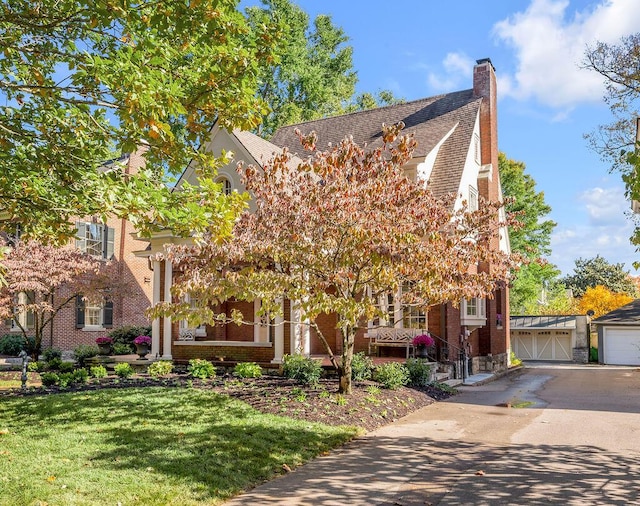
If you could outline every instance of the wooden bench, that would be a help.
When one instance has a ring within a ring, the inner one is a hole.
[[[366,335],[369,339],[369,354],[370,356],[374,348],[378,356],[380,347],[402,347],[406,348],[406,358],[409,358],[413,349],[413,338],[415,337],[416,333],[415,329],[404,329],[382,328]]]

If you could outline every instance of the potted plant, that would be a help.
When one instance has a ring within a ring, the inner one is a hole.
[[[136,351],[139,356],[139,360],[147,360],[146,355],[150,352],[151,342],[151,337],[145,335],[141,335],[134,338],[133,342],[136,347]]]
[[[95,341],[98,346],[99,350],[99,354],[105,356],[110,355],[111,351],[111,347],[113,342],[113,339],[109,337],[104,336],[102,337],[98,337]]]
[[[416,348],[416,352],[415,354],[417,358],[427,358],[427,348],[433,346],[435,342],[433,338],[428,334],[420,334],[422,335],[415,336],[413,340],[413,344]]]

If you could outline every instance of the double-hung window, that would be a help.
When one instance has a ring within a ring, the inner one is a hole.
[[[76,247],[82,251],[99,258],[110,259],[114,253],[114,229],[106,226],[105,224],[89,222],[77,222],[76,225],[78,231],[76,237]]]
[[[76,298],[76,328],[87,330],[101,330],[107,328],[113,327],[113,302],[109,300],[105,300],[100,303],[93,302],[86,300],[79,294]]]
[[[27,306],[34,303],[35,293],[31,291],[26,292],[21,292],[15,297],[14,304],[13,316],[11,319],[10,327],[12,331],[20,331],[23,329],[33,329],[35,326],[35,313],[31,310],[27,309]]]

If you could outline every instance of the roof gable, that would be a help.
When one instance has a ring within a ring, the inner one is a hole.
[[[286,147],[293,153],[300,152],[302,147],[294,130],[298,129],[305,135],[314,130],[318,137],[318,145],[322,148],[330,144],[336,145],[346,136],[352,136],[355,142],[362,145],[366,143],[371,149],[382,145],[382,124],[394,124],[402,121],[405,125],[403,133],[413,134],[417,144],[414,154],[414,158],[424,159],[442,140],[445,136],[449,135],[439,149],[429,183],[436,195],[458,191],[466,158],[472,141],[473,131],[482,99],[473,96],[473,90],[465,90],[389,106],[282,127],[274,135],[271,141],[276,145]]]
[[[635,300],[594,320],[593,323],[598,324],[619,324],[640,325],[640,299],[635,299]]]

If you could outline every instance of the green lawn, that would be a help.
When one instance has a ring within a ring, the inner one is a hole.
[[[282,471],[283,463],[292,468],[311,458],[352,438],[357,432],[356,428],[327,426],[261,414],[242,402],[204,390],[154,387],[154,388],[119,389],[21,398],[5,398],[0,401],[0,505],[117,505],[191,505],[216,504]]]

